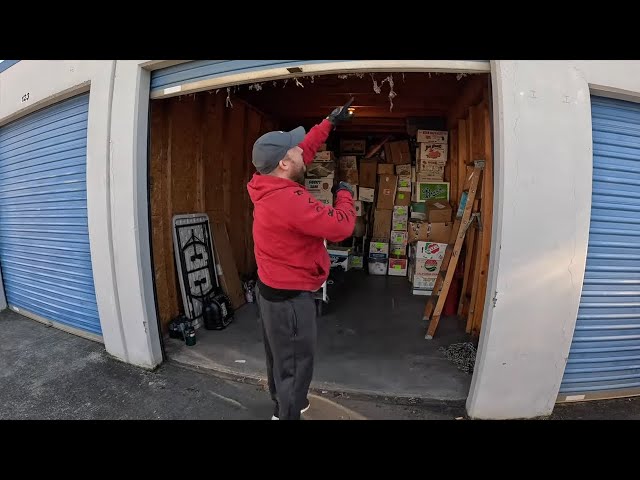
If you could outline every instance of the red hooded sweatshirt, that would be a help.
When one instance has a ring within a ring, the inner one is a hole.
[[[247,187],[254,206],[253,221],[254,250],[258,269],[258,276],[262,283],[274,289],[312,291],[317,291],[328,277],[330,266],[330,259],[324,243],[324,238],[330,242],[339,242],[349,237],[354,231],[356,218],[354,200],[349,192],[342,190],[337,193],[333,208],[318,201],[301,185],[291,180],[255,173]],[[326,119],[310,130],[299,145],[303,150],[303,159],[306,165],[311,163],[320,145],[325,142],[333,125]]]

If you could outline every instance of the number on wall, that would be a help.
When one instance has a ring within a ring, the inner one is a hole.
[[[22,103],[23,103],[29,100],[29,93],[27,92],[26,94],[22,96]]]

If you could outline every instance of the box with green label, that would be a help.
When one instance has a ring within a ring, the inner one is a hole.
[[[415,202],[423,202],[441,200],[448,202],[450,194],[450,182],[428,181],[425,182],[417,182],[413,191],[413,196],[412,200]]]
[[[403,257],[389,258],[388,265],[388,275],[393,276],[407,276],[408,259],[404,255]]]
[[[411,187],[411,176],[409,175],[399,175],[398,178],[398,182],[397,191],[400,192],[406,192],[411,193],[412,188]]]
[[[406,192],[398,191],[395,198],[394,205],[397,206],[403,206],[408,207],[411,203],[411,194],[410,192]]]
[[[393,209],[392,221],[391,230],[398,231],[406,231],[408,227],[409,213],[409,208],[405,206],[394,206]]]
[[[408,240],[408,231],[392,231],[390,239],[390,255],[395,256],[401,256],[406,255],[407,246]]]
[[[362,270],[363,268],[363,257],[364,256],[355,254],[349,256],[349,268],[352,269],[358,269]]]

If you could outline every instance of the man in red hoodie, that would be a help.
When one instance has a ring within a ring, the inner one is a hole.
[[[276,131],[264,134],[254,143],[252,160],[257,172],[248,184],[248,191],[254,206],[254,221],[253,225],[254,249],[258,270],[257,302],[261,320],[266,357],[269,389],[275,405],[273,419],[297,419],[309,406],[307,395],[313,372],[316,337],[316,318],[315,301],[312,293],[320,289],[329,275],[330,259],[323,241],[340,242],[353,234],[356,218],[352,187],[344,181],[333,189],[336,198],[333,207],[318,202],[304,187],[306,166],[312,162],[318,149],[337,123],[349,117],[348,104],[338,108],[306,134],[302,126],[288,132]]]

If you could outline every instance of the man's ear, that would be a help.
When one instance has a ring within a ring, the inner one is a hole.
[[[281,169],[286,170],[288,169],[288,160],[285,156],[285,158],[281,159],[278,164]]]

